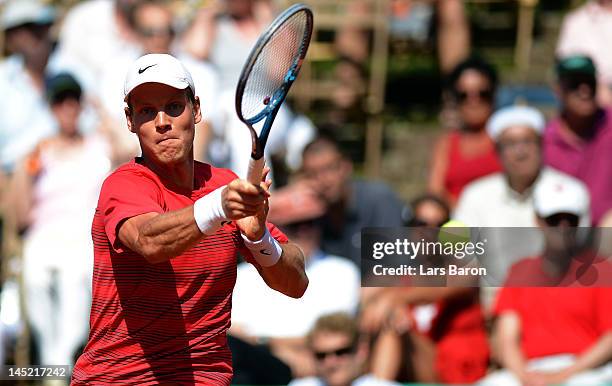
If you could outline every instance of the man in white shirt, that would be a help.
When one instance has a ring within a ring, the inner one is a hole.
[[[496,149],[504,171],[481,178],[469,184],[462,193],[452,218],[472,227],[488,227],[480,231],[486,232],[487,246],[487,255],[480,261],[488,268],[487,285],[501,285],[508,269],[513,262],[522,257],[537,254],[543,246],[542,236],[534,229],[537,227],[533,204],[533,191],[536,186],[552,179],[570,180],[582,185],[577,179],[542,164],[541,138],[545,123],[543,115],[536,109],[524,106],[510,106],[499,110],[492,116],[487,124],[487,131],[496,144]],[[493,294],[485,288],[483,301],[486,306],[490,305]],[[581,225],[589,226],[590,216],[586,215],[581,220]],[[506,228],[522,228],[510,230]]]
[[[302,188],[297,184],[275,191],[275,199],[271,206],[268,218],[276,224],[303,249],[305,257],[305,267],[309,280],[309,288],[301,299],[286,299],[278,292],[271,290],[260,280],[256,280],[259,275],[256,269],[247,263],[239,264],[236,284],[233,295],[232,322],[231,334],[246,341],[258,343],[267,342],[272,353],[289,365],[294,376],[312,375],[314,371],[314,364],[306,346],[306,337],[316,320],[323,315],[335,312],[343,312],[354,315],[358,308],[360,289],[360,275],[357,266],[348,259],[327,254],[320,250],[321,229],[317,220],[323,215],[324,209],[323,205],[315,196],[300,195],[295,193]],[[240,371],[240,366],[235,366],[235,372]]]

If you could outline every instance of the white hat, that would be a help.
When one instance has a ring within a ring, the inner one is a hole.
[[[541,135],[544,129],[545,123],[544,117],[537,109],[526,106],[511,106],[500,109],[494,113],[488,121],[486,127],[487,132],[494,141],[497,141],[499,137],[505,129],[514,126],[526,126],[532,128],[539,135]]]
[[[590,201],[589,194],[584,184],[567,176],[552,176],[549,178],[545,178],[537,182],[534,191],[533,199],[535,211],[537,215],[543,218],[560,213],[569,213],[581,217],[588,214]]]
[[[189,87],[195,96],[195,88],[193,80],[189,72],[177,58],[167,54],[147,54],[137,59],[130,67],[125,80],[124,89],[124,101],[127,101],[128,95],[137,87],[145,83],[159,83],[167,85],[177,89],[185,89]]]
[[[29,23],[44,24],[51,24],[55,18],[55,12],[52,6],[43,4],[39,1],[33,0],[9,0],[3,8],[0,23],[3,30],[5,30]]]

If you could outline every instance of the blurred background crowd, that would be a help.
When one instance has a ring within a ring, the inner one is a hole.
[[[559,283],[584,268],[561,257],[576,246],[554,231],[579,226],[610,226],[612,222],[612,109],[612,0],[473,0],[305,0],[315,11],[315,36],[300,78],[276,119],[266,151],[275,184],[269,218],[304,249],[310,286],[302,300],[287,299],[267,288],[251,265],[239,263],[229,342],[233,352],[236,385],[393,385],[400,383],[511,385],[611,385],[612,377],[612,287],[601,250],[578,250],[599,265],[599,285],[583,288],[480,288],[477,277],[468,286],[363,288],[360,276],[360,230],[365,227],[437,227],[453,219],[473,227],[540,227],[544,236],[510,244],[492,234],[490,246],[511,283],[532,275]],[[0,323],[0,362],[7,364],[72,365],[87,337],[93,252],[90,230],[100,184],[114,168],[138,155],[138,142],[125,125],[122,90],[127,65],[144,53],[171,53],[182,61],[193,76],[205,119],[197,127],[194,157],[245,175],[250,153],[250,137],[234,110],[234,89],[243,64],[260,32],[291,0],[1,0],[0,5],[3,57],[0,63],[0,193],[2,208]]]

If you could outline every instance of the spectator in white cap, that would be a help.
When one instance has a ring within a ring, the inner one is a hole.
[[[487,310],[492,302],[493,291],[490,286],[501,284],[510,263],[524,256],[536,254],[540,249],[542,244],[541,236],[536,232],[525,230],[523,243],[516,243],[508,239],[509,234],[499,227],[537,227],[534,215],[533,196],[534,187],[551,179],[569,180],[579,183],[576,179],[542,164],[541,138],[545,123],[543,115],[535,108],[524,106],[509,106],[496,111],[487,123],[487,131],[494,141],[503,171],[477,180],[468,185],[460,197],[453,218],[473,227],[491,227],[486,229],[488,242],[487,255],[490,278],[496,277],[499,282],[491,283],[481,291],[483,304]]]
[[[553,169],[542,165],[541,148],[541,138],[545,124],[544,116],[536,109],[528,106],[509,106],[501,109],[494,113],[488,122],[486,128],[488,133],[494,141],[503,168],[502,172],[479,179],[467,186],[460,198],[453,217],[471,226],[488,227],[530,227],[537,226],[533,214],[533,190],[540,182],[551,178],[577,180]]]
[[[193,147],[196,125],[203,118],[199,98],[190,74],[179,60],[167,54],[148,54],[137,59],[129,68],[124,87],[125,114],[128,129],[138,137],[142,155],[121,166],[104,181],[91,229],[94,246],[93,294],[89,341],[75,366],[72,380],[73,384],[199,384],[228,386],[232,378],[231,354],[226,337],[231,318],[232,291],[236,280],[236,255],[238,251],[252,264],[268,286],[288,296],[300,298],[308,285],[302,250],[267,220],[270,180],[266,180],[268,167],[259,185],[240,179],[231,171],[195,161]]]
[[[608,310],[612,300],[612,288],[608,288],[612,278],[612,267],[606,259],[599,258],[597,252],[581,241],[577,226],[581,218],[589,216],[589,196],[585,185],[566,179],[552,178],[536,186],[534,193],[534,203],[537,222],[544,234],[545,246],[538,256],[523,258],[512,266],[504,287],[500,292],[494,308],[496,319],[492,341],[496,360],[504,368],[489,375],[478,385],[485,386],[554,385],[562,384],[568,386],[607,385],[612,384],[612,313]]]

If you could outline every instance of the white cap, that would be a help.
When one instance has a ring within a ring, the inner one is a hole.
[[[486,127],[487,132],[494,141],[497,141],[499,137],[505,129],[515,126],[526,126],[531,128],[539,135],[541,135],[544,129],[545,123],[545,118],[537,109],[526,106],[511,106],[500,109],[494,113],[488,121]]]
[[[0,22],[3,30],[5,30],[25,24],[29,23],[44,24],[49,24],[53,22],[55,18],[55,12],[53,7],[44,4],[36,0],[10,0],[4,5]]]
[[[195,88],[193,80],[189,72],[179,60],[172,56],[167,54],[147,54],[137,59],[130,67],[126,76],[124,87],[124,101],[127,101],[128,95],[137,87],[145,83],[159,83],[167,85],[177,89],[185,89],[189,87],[195,96]]]
[[[537,182],[534,191],[533,199],[535,212],[538,216],[543,218],[560,213],[569,213],[581,217],[588,214],[590,203],[590,199],[589,194],[584,184],[568,176],[552,176]]]

